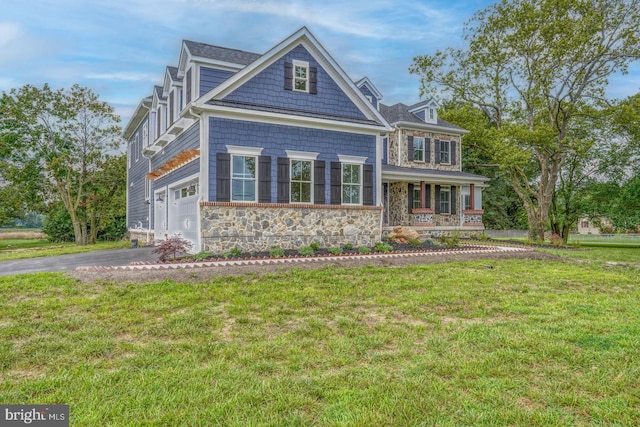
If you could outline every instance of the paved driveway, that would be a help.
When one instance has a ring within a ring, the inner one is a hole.
[[[70,270],[74,270],[80,266],[119,266],[128,265],[133,261],[157,261],[158,257],[156,254],[151,254],[155,247],[142,247],[134,249],[119,249],[99,251],[77,254],[46,257],[0,262],[0,276],[17,274],[41,272],[53,272]]]

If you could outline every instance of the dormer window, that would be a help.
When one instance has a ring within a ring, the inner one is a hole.
[[[308,92],[309,82],[309,66],[307,62],[297,61],[293,61],[294,75],[294,86],[293,84],[294,91]]]
[[[430,120],[434,120],[434,114],[435,116],[434,110],[433,108],[429,108],[429,118]]]

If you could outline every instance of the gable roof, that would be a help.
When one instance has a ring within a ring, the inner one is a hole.
[[[380,101],[383,97],[379,90],[373,84],[368,77],[365,76],[356,82],[355,83],[356,86],[359,87],[366,85],[370,90],[376,97]]]
[[[391,106],[380,104],[380,112],[391,125],[413,125],[419,127],[440,128],[458,133],[468,133],[468,131],[464,129],[439,118],[437,120],[437,124],[433,124],[427,123],[419,118],[410,111],[416,107],[416,106],[425,103],[423,102],[410,106],[400,103],[395,104]]]
[[[365,116],[368,120],[372,120],[387,130],[392,130],[382,115],[371,104],[339,65],[331,56],[324,47],[306,27],[301,27],[300,29],[245,67],[198,99],[195,104],[199,108],[205,107],[210,101],[221,100],[236,89],[269,66],[296,46],[303,45],[333,79],[349,98]]]
[[[193,57],[198,57],[244,65],[247,65],[251,63],[261,56],[260,54],[234,49],[231,49],[189,40],[183,40],[183,42]]]

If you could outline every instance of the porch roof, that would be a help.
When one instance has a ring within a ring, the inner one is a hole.
[[[483,176],[457,171],[452,171],[429,169],[422,169],[402,167],[391,165],[382,165],[382,182],[409,182],[426,181],[430,183],[446,184],[473,184],[480,187],[485,187],[489,185],[484,183],[490,179]]]

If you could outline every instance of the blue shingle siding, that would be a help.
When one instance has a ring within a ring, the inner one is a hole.
[[[306,151],[319,153],[317,160],[324,160],[328,164],[338,161],[338,154],[367,157],[366,163],[374,167],[374,181],[375,172],[376,136],[317,129],[216,118],[210,118],[209,135],[210,148],[209,153],[209,200],[216,201],[216,153],[221,152],[227,152],[226,145],[232,145],[263,148],[262,156],[271,156],[272,165],[271,194],[271,201],[277,201],[277,157],[286,157],[285,150]],[[327,204],[330,199],[330,169],[327,165],[325,170],[325,197]]]
[[[133,134],[129,142],[130,149],[127,150],[129,157],[128,162],[131,166],[128,171],[128,178],[127,187],[129,196],[127,208],[128,222],[127,226],[130,228],[147,228],[149,225],[149,214],[148,205],[145,200],[145,177],[148,172],[149,165],[148,159],[142,156],[141,151],[145,143],[142,139],[142,128],[148,119],[147,117],[139,126]],[[138,161],[136,161],[136,154],[137,152]]]
[[[183,151],[190,149],[199,149],[200,144],[199,139],[199,125],[197,121],[196,123],[182,133],[173,141],[166,146],[162,151],[158,153],[152,158],[151,169],[154,170]]]
[[[372,101],[371,102],[373,106],[377,109],[378,107],[378,100],[377,98],[369,88],[366,84],[361,85],[359,88],[364,95],[367,96],[371,97]]]
[[[205,67],[200,67],[200,75],[199,96],[201,96],[217,86],[232,75],[235,73],[231,71],[222,70]]]
[[[278,107],[353,118],[366,119],[364,115],[303,46],[299,45],[279,59],[224,98],[225,100]],[[294,60],[307,61],[310,67],[317,67],[317,94],[298,92],[284,89],[284,74],[285,62],[291,62]]]
[[[418,117],[420,119],[424,121],[425,121],[425,110],[421,110],[419,111],[414,113],[414,115]]]

